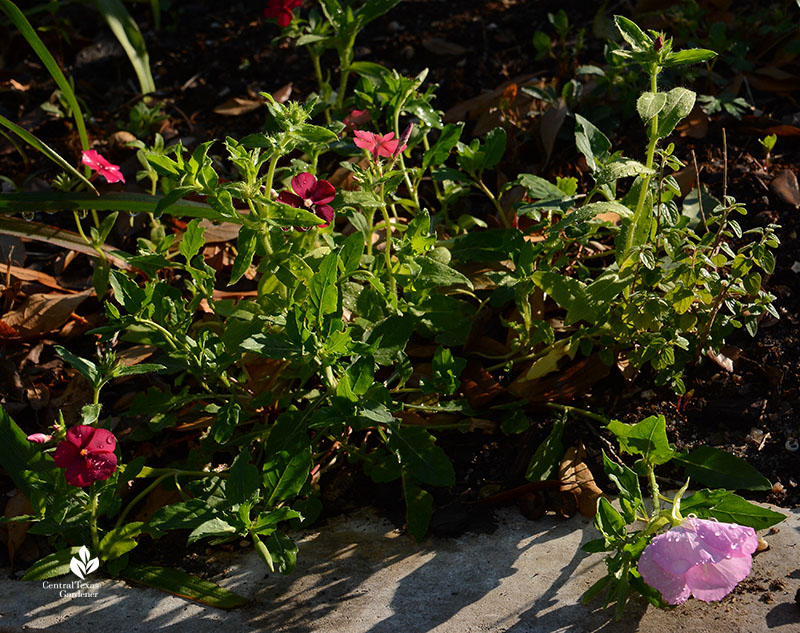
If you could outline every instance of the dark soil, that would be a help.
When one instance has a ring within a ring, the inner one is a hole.
[[[724,128],[727,136],[727,192],[750,209],[743,225],[781,224],[776,271],[764,284],[776,297],[781,320],[763,320],[755,339],[741,332],[729,338],[732,372],[705,358],[686,374],[687,395],[678,398],[669,389],[653,389],[646,374],[629,383],[616,371],[576,397],[571,403],[629,423],[660,412],[667,418],[669,436],[679,450],[710,444],[742,456],[775,484],[771,492],[745,493],[747,497],[788,507],[800,506],[800,452],[789,450],[800,435],[800,344],[797,327],[800,316],[800,284],[793,268],[800,259],[800,212],[769,187],[774,176],[800,164],[798,84],[756,81],[755,73],[742,91],[758,110],[741,120],[715,113],[704,136],[675,135],[676,155],[688,161],[694,149],[704,185],[721,198],[725,170],[722,155]],[[520,76],[533,76],[558,86],[571,78],[576,65],[603,64],[603,41],[591,34],[600,23],[588,2],[462,0],[456,3],[433,0],[408,0],[369,26],[358,40],[357,58],[377,62],[411,75],[429,67],[428,82],[438,84],[436,105],[444,112]],[[168,116],[160,130],[168,141],[179,138],[189,147],[212,138],[239,137],[262,129],[264,109],[230,117],[212,110],[231,97],[252,98],[292,86],[292,98],[302,100],[316,88],[308,56],[277,38],[278,28],[261,17],[264,1],[216,3],[199,1],[177,3],[164,16],[161,32],[154,33],[146,4],[130,6],[147,39],[156,85]],[[112,136],[138,98],[134,75],[113,37],[88,10],[73,8],[58,13],[43,36],[75,82],[92,115],[90,135],[103,153],[130,175],[127,190],[137,190],[132,176],[138,166],[130,151],[119,147]],[[551,412],[532,409],[530,431],[511,438],[497,431],[471,434],[442,433],[439,440],[455,463],[459,482],[452,491],[435,491],[438,510],[431,529],[448,535],[479,524],[469,517],[486,516],[480,498],[524,484],[524,470],[531,455],[548,431]],[[38,105],[52,99],[53,83],[18,35],[8,36],[0,29],[0,93],[0,113],[28,128],[67,156],[78,156],[77,136],[66,123],[43,112]],[[3,405],[29,433],[43,430],[70,385],[49,345],[36,349],[40,341],[8,342],[1,349]],[[531,170],[545,177],[572,175],[584,178],[567,122],[548,163],[534,123],[524,115],[517,123],[518,145],[501,167],[506,175]],[[398,489],[374,486],[349,468],[334,472],[323,483],[327,512],[343,511],[369,496],[402,523]],[[40,188],[56,173],[50,165],[35,158],[27,167],[13,148],[0,137],[0,173],[30,189]],[[546,14],[565,8],[572,28],[564,57],[538,59],[530,38],[537,29],[555,36]],[[570,438],[587,446],[587,462],[603,488],[612,489],[602,478],[600,451],[609,448],[595,424],[574,418],[568,428]],[[618,105],[616,141],[631,156],[642,154],[644,143],[638,119],[623,119],[622,105]],[[559,510],[559,500],[548,492],[537,498],[528,488],[512,499],[533,516],[543,507]],[[30,244],[27,262],[45,271],[58,264],[54,250]],[[763,3],[743,2],[719,15],[731,25],[764,8]],[[783,124],[772,161],[766,170],[758,139]],[[769,46],[752,41],[758,68],[778,65]],[[115,407],[127,402],[131,384],[109,389],[105,396]],[[800,74],[796,58],[781,62],[780,71],[796,78]],[[575,58],[571,53],[578,28],[586,29],[585,45]],[[30,393],[33,385],[48,382],[56,387],[46,398]],[[715,70],[735,83],[736,73],[722,61]],[[643,22],[657,26],[665,24],[659,13],[640,16]],[[86,264],[72,264],[76,278],[86,278],[91,272]],[[630,15],[629,2],[615,2],[614,11]],[[10,490],[11,483],[0,480],[0,491]],[[99,311],[95,302],[81,314]],[[335,69],[335,57],[323,61]]]

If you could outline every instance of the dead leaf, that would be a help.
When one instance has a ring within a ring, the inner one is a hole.
[[[6,264],[0,264],[0,277],[9,274],[13,277],[22,281],[32,282],[36,282],[47,287],[58,290],[65,293],[73,293],[76,291],[62,287],[54,277],[42,272],[30,269],[12,265],[10,267]]]
[[[27,535],[28,530],[32,522],[26,521],[24,522],[10,522],[6,524],[7,540],[7,544],[10,562],[13,568],[15,555],[25,540]],[[20,490],[16,490],[14,494],[7,503],[4,514],[5,518],[11,518],[26,515],[33,514],[33,508],[30,502],[27,498]]]
[[[256,110],[264,104],[263,100],[254,100],[237,97],[233,97],[213,109],[213,112],[225,116],[240,116],[249,112]]]
[[[199,227],[205,230],[203,236],[206,244],[232,241],[237,239],[241,226],[242,225],[230,222],[222,222],[218,224],[213,223],[207,219],[203,219],[200,223]]]
[[[716,353],[709,349],[706,354],[713,361],[721,368],[731,374],[734,370],[733,360],[725,355],[721,353]]]
[[[791,205],[796,208],[800,208],[800,191],[797,178],[793,171],[789,169],[785,169],[778,174],[772,181],[770,185],[770,191],[778,197],[783,202]]]
[[[112,146],[119,148],[126,148],[128,143],[136,142],[138,140],[136,136],[125,130],[119,130],[110,135],[109,139]]]
[[[494,400],[505,393],[505,390],[479,362],[470,358],[461,376],[461,384],[463,392],[471,407],[478,409],[486,407]]]
[[[48,332],[60,327],[69,319],[71,314],[90,296],[95,293],[93,288],[73,295],[55,294],[36,294],[29,296],[22,306],[3,315],[2,320],[6,325],[16,329],[20,336],[34,336]]]
[[[143,344],[133,346],[118,353],[117,357],[121,364],[125,366],[132,366],[144,361],[154,354],[158,349],[157,347],[150,345]]]
[[[565,120],[568,111],[566,103],[563,98],[560,98],[545,111],[540,120],[539,129],[539,133],[545,152],[545,164],[549,161],[558,134]]]
[[[291,96],[293,89],[293,84],[294,83],[290,82],[285,85],[276,91],[272,93],[272,97],[276,103],[282,104],[289,100]]]
[[[688,116],[678,125],[677,130],[680,136],[697,139],[701,139],[707,136],[710,122],[709,117],[699,105],[695,106]]]
[[[570,493],[576,498],[578,511],[585,517],[590,518],[596,514],[596,507],[598,498],[603,495],[603,491],[598,487],[590,470],[583,460],[586,455],[584,445],[581,443],[566,450],[559,468],[559,477],[562,483],[561,488],[562,493]]]
[[[436,55],[449,56],[461,56],[468,52],[469,50],[460,45],[440,38],[431,38],[423,42],[422,45],[428,51]]]
[[[564,369],[540,379],[531,381],[517,379],[508,389],[514,395],[526,398],[531,402],[539,402],[550,401],[565,402],[585,393],[593,385],[609,373],[609,367],[602,362],[596,354],[579,362],[570,365]]]

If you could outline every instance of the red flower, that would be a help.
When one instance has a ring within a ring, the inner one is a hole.
[[[291,186],[295,193],[283,190],[278,196],[278,200],[293,207],[307,210],[324,219],[326,223],[317,225],[322,228],[327,227],[334,218],[334,210],[328,203],[335,198],[335,188],[331,183],[325,180],[317,180],[311,173],[305,172],[294,177],[291,182]],[[300,230],[307,230],[307,228],[296,227]]]
[[[370,152],[373,156],[373,160],[377,161],[379,156],[386,157],[395,156],[406,149],[405,141],[401,146],[402,139],[395,139],[393,132],[383,135],[373,133],[366,131],[356,130],[354,133],[355,139],[354,141],[357,146]]]
[[[66,434],[66,439],[59,444],[54,454],[54,462],[57,467],[66,469],[65,474],[67,482],[71,485],[79,487],[86,487],[96,480],[101,481],[107,479],[116,470],[117,459],[114,453],[116,446],[116,439],[112,433],[106,430],[85,425],[79,425],[69,429]]]
[[[121,171],[119,166],[109,163],[104,157],[94,150],[82,151],[82,156],[81,163],[88,166],[93,170],[104,176],[108,183],[121,182],[125,183],[125,179]]]
[[[268,5],[264,10],[264,16],[271,19],[276,19],[279,26],[283,28],[289,25],[294,18],[293,9],[301,6],[303,0],[269,0]]]

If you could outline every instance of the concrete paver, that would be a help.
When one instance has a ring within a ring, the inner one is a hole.
[[[252,600],[247,606],[226,613],[148,588],[130,586],[120,581],[86,579],[97,584],[96,597],[59,597],[59,590],[8,579],[0,580],[0,631],[48,629],[57,633],[80,633],[96,630],[132,633],[168,630],[177,633],[217,633],[222,625],[227,633],[269,632],[280,633],[631,633],[635,632],[682,633],[800,633],[800,608],[794,598],[800,587],[800,510],[790,511],[776,534],[766,536],[771,548],[755,556],[752,574],[735,592],[719,603],[706,604],[695,600],[665,612],[638,601],[630,605],[622,622],[613,622],[611,611],[601,609],[602,600],[581,606],[580,595],[605,573],[601,555],[581,552],[580,545],[597,535],[589,521],[578,517],[566,520],[549,517],[530,522],[510,507],[496,512],[497,529],[492,533],[468,533],[453,539],[428,538],[418,545],[369,510],[328,521],[321,529],[297,535],[300,551],[296,572],[286,578],[269,572],[257,555],[217,555],[225,570],[212,580]]]

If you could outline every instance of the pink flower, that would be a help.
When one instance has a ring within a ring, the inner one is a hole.
[[[293,9],[301,6],[303,0],[269,0],[268,5],[264,10],[264,16],[271,19],[277,19],[277,24],[283,28],[289,25],[294,18]]]
[[[45,434],[41,433],[35,433],[27,436],[27,440],[32,443],[38,444],[42,444],[48,442],[52,439],[52,435]]]
[[[291,186],[295,193],[283,190],[278,196],[278,200],[293,207],[307,210],[324,219],[325,223],[317,225],[322,228],[327,227],[334,218],[334,210],[328,203],[335,198],[335,188],[331,183],[325,180],[317,180],[311,173],[305,172],[294,177],[291,182]],[[307,230],[307,228],[296,227],[300,230]]]
[[[105,480],[116,470],[117,459],[114,453],[116,446],[116,439],[112,433],[104,429],[83,425],[79,425],[69,429],[66,434],[66,439],[59,444],[54,454],[54,462],[57,467],[66,469],[65,474],[67,482],[71,485],[79,487],[86,487],[96,480],[101,481]]]
[[[94,150],[82,151],[82,156],[81,163],[88,166],[93,170],[104,176],[108,183],[121,182],[125,183],[125,179],[121,171],[119,166],[109,163],[104,157]]]
[[[641,555],[638,565],[639,572],[646,583],[660,591],[667,603],[675,605],[685,602],[691,595],[706,602],[720,600],[751,572],[752,556],[759,542],[753,528],[733,524],[693,518],[688,518],[678,526],[654,538]]]
[[[365,110],[358,110],[354,109],[351,113],[347,115],[343,121],[348,131],[354,131],[359,127],[369,122],[371,119],[369,112]]]
[[[354,133],[356,146],[366,150],[372,154],[373,160],[377,161],[379,156],[386,157],[393,157],[405,150],[407,146],[404,142],[401,144],[402,139],[395,139],[393,132],[383,135],[373,133],[366,131],[356,130]]]

